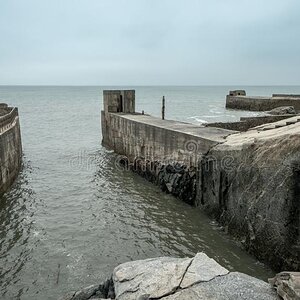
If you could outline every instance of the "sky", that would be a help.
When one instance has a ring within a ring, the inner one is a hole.
[[[235,85],[300,85],[300,0],[294,0],[121,0],[0,0],[0,85]]]

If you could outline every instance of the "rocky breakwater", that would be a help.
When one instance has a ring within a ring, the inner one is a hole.
[[[218,300],[233,299],[254,300],[252,299],[269,300],[278,299],[275,291],[268,283],[239,272],[230,272],[215,261],[203,253],[198,253],[194,258],[174,258],[166,257],[149,259],[124,263],[115,268],[113,272],[112,278],[104,283],[88,287],[77,292],[72,292],[59,300],[85,300],[92,299],[97,300],[106,299],[129,300],[138,300],[157,299],[174,300],[213,299]]]
[[[250,252],[260,259],[266,262],[275,270],[282,270],[286,269],[300,271],[300,117],[296,116],[279,122],[263,125],[242,133],[234,134],[227,137],[225,142],[212,148],[200,164],[201,172],[198,195],[202,208],[219,221],[229,233],[238,238]],[[224,164],[224,157],[228,158]]]
[[[17,108],[9,107],[5,104],[0,104],[0,195],[4,193],[10,186],[13,182],[17,176],[21,166],[22,149],[20,128],[18,112]]]

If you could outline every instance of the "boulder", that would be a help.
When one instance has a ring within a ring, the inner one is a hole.
[[[276,289],[278,294],[282,299],[287,300],[300,300],[300,273],[298,272],[281,272],[271,279],[269,279],[270,284]]]
[[[68,294],[58,300],[92,300],[109,299],[113,299],[115,298],[113,282],[112,279],[109,279],[100,284],[94,285],[89,286],[80,290],[76,292],[69,292]]]
[[[240,300],[238,299],[249,300],[255,299],[266,300],[272,300],[277,299],[276,293],[272,289],[268,283],[241,273],[231,273],[205,254],[199,253],[193,258],[158,258],[125,263],[119,266],[114,270],[113,277],[116,295],[116,299],[121,300],[133,300],[162,299],[171,300],[176,299],[180,300],[207,299],[222,300],[231,299]]]
[[[275,292],[271,288],[267,283],[247,275],[238,272],[234,272],[229,274],[225,276],[220,276],[216,277],[210,281],[197,284],[187,289],[181,290],[167,297],[163,298],[165,300],[205,300],[209,299],[218,300],[252,300],[256,299],[263,300],[273,300],[278,299]]]
[[[229,271],[220,265],[213,259],[209,258],[205,253],[198,253],[194,258],[191,264],[184,275],[183,279],[180,285],[180,288],[186,288],[200,282],[206,282],[211,280],[218,276],[228,275]]]
[[[281,106],[283,107],[278,107],[269,111],[269,114],[274,115],[281,115],[292,114],[296,114],[295,108],[292,106]]]
[[[115,289],[116,299],[121,300],[134,300],[140,297],[160,298],[174,292],[180,285],[184,276],[193,259],[187,258],[180,259],[176,258],[162,257],[161,258],[149,259],[124,263],[116,268],[113,273],[113,277]]]
[[[72,293],[63,298],[65,300],[100,300],[105,299],[128,300],[147,300],[151,299],[180,300],[212,299],[217,300],[251,300],[255,299],[266,300],[273,300],[278,299],[275,290],[267,283],[263,281],[241,273],[235,272],[231,273],[220,265],[214,260],[210,258],[204,253],[198,253],[192,258],[176,258],[164,257],[128,262],[120,265],[113,270],[113,282],[107,281],[99,286],[90,286],[76,293]],[[114,286],[113,294],[108,292]]]

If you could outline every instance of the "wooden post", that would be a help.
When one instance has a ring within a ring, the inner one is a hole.
[[[163,95],[162,104],[162,120],[166,119],[165,118],[165,98]]]

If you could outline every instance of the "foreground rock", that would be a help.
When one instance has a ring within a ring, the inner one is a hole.
[[[292,272],[282,272],[278,274],[273,278],[268,281],[276,288],[278,295],[283,298],[282,299],[286,300],[290,300],[294,299],[296,300],[300,300],[300,273]]]
[[[281,115],[292,114],[296,114],[296,110],[295,109],[293,106],[281,106],[283,107],[279,107],[272,109],[273,110],[269,111],[269,114],[274,115]]]
[[[105,299],[132,300],[163,299],[170,300],[179,299],[177,300],[209,299],[222,300],[231,299],[240,300],[238,299],[249,300],[257,299],[264,300],[271,300],[278,299],[275,292],[268,283],[241,273],[235,272],[231,273],[205,254],[200,252],[193,258],[174,258],[164,257],[130,262],[122,264],[115,268],[111,281],[106,281],[104,292],[100,291],[104,285],[92,286],[76,293],[72,293],[60,300],[72,300]]]
[[[115,298],[114,287],[112,279],[108,279],[110,280],[107,280],[101,284],[93,285],[87,287],[81,290],[76,292],[74,291],[69,293],[60,299],[61,300],[86,300],[91,299],[95,300],[108,299],[113,299]]]

